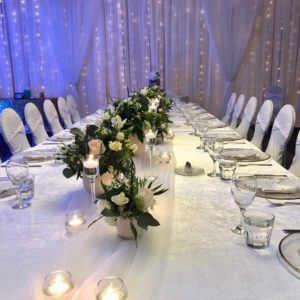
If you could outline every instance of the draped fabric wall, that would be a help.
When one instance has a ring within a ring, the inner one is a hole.
[[[187,95],[195,102],[199,102],[214,113],[221,114],[225,106],[224,97],[228,82],[221,67],[226,63],[228,66],[236,64],[236,74],[232,79],[231,86],[239,93],[245,93],[247,98],[255,94],[261,103],[266,89],[272,85],[281,85],[285,91],[285,102],[295,104],[300,93],[300,33],[299,29],[300,11],[300,4],[298,0],[264,0],[244,1],[253,8],[262,1],[262,5],[258,12],[253,33],[249,38],[248,45],[241,64],[237,64],[237,56],[231,57],[232,61],[225,61],[215,50],[211,37],[208,33],[205,17],[205,3],[218,7],[219,0],[88,0],[0,0],[0,55],[2,63],[0,71],[0,97],[12,97],[14,91],[22,91],[26,88],[30,88],[34,96],[38,96],[41,91],[45,92],[46,97],[64,95],[71,93],[78,97],[81,111],[84,114],[106,105],[109,97],[126,97],[126,87],[133,90],[147,85],[149,73],[158,70],[162,75],[162,85],[170,94]],[[244,37],[244,33],[236,27],[236,41]],[[236,5],[237,0],[225,0]],[[232,13],[239,14],[239,10]],[[207,12],[206,19],[210,16]]]

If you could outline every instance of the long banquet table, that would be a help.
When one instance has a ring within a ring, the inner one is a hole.
[[[113,275],[123,278],[128,288],[128,300],[185,299],[299,299],[300,291],[299,279],[290,274],[281,264],[277,256],[278,243],[284,237],[283,228],[300,228],[300,206],[273,206],[264,199],[256,198],[251,206],[270,209],[275,215],[275,223],[270,247],[265,250],[256,251],[247,247],[243,236],[233,234],[230,228],[239,222],[239,211],[230,194],[230,182],[206,176],[187,177],[174,175],[174,166],[184,165],[186,161],[204,168],[207,174],[212,168],[212,161],[206,152],[196,149],[199,139],[189,134],[192,129],[184,125],[179,114],[173,113],[174,126],[175,138],[156,147],[156,153],[161,150],[169,150],[172,154],[171,164],[160,164],[156,161],[154,170],[158,176],[158,182],[169,188],[169,192],[157,197],[157,203],[152,212],[162,226],[148,229],[139,241],[137,248],[134,241],[123,240],[117,236],[115,227],[111,227],[101,220],[87,230],[71,236],[65,234],[65,215],[68,211],[79,209],[85,212],[90,221],[97,216],[96,207],[91,204],[90,196],[83,187],[81,180],[65,179],[62,174],[64,165],[53,162],[43,163],[42,168],[30,168],[30,173],[35,174],[35,194],[31,208],[17,211],[10,208],[14,200],[6,201],[0,199],[0,218],[1,222],[0,237],[1,244],[0,251],[1,262],[0,275],[0,299],[12,300],[47,299],[42,293],[42,286],[45,275],[51,271],[63,269],[71,272],[75,287],[71,294],[61,299],[94,299],[96,284],[103,277]],[[271,159],[272,166],[268,167],[251,166],[240,168],[236,171],[258,174],[291,174]],[[148,174],[148,154],[135,158],[139,175]],[[49,145],[39,145],[33,149],[49,148]],[[238,147],[255,147],[248,142]],[[0,176],[5,176],[5,168],[0,168]],[[237,147],[233,143],[225,147]]]

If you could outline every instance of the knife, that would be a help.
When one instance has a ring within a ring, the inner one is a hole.
[[[300,229],[283,229],[283,232],[286,233],[291,234],[296,233],[300,233]]]

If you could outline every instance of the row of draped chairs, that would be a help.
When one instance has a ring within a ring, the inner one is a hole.
[[[43,109],[48,123],[53,134],[56,134],[64,130],[64,128],[70,128],[72,124],[80,120],[80,116],[78,111],[76,102],[72,95],[68,95],[66,100],[62,97],[58,98],[57,103],[59,115],[53,103],[50,99],[46,99],[43,104]],[[26,135],[25,127],[20,117],[15,110],[11,108],[7,108],[2,111],[0,118],[0,123],[2,135],[12,154],[15,155],[31,147]],[[30,102],[25,105],[24,112],[25,120],[31,132],[35,144],[39,144],[50,138],[45,128],[42,116],[36,105]],[[63,125],[62,125],[58,116],[60,115]]]
[[[257,113],[257,98],[253,96],[246,102],[245,95],[241,94],[238,98],[236,92],[233,92],[227,104],[226,111],[222,121],[226,123],[232,128],[236,130],[240,135],[247,139],[249,131],[251,125],[255,122],[255,127],[253,136],[250,141],[256,146],[261,149],[264,138],[271,125],[273,114],[273,102],[270,100],[265,100]],[[287,144],[291,137],[295,125],[296,115],[294,107],[289,104],[285,104],[279,111],[276,116],[272,127],[271,134],[267,147],[265,151],[276,161],[282,165],[283,160],[283,156],[285,152]],[[289,170],[298,177],[300,177],[300,132],[299,132],[296,143],[295,156]]]

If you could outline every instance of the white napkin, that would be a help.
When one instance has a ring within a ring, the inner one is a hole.
[[[230,151],[230,149],[227,150],[223,152],[224,156],[234,158],[244,158],[253,157],[257,157],[258,153],[257,155],[256,151],[251,149],[247,150],[246,149],[244,150],[240,149],[238,150],[234,150]]]
[[[273,193],[288,194],[297,192],[297,187],[287,180],[280,182],[273,181],[269,179],[270,180],[264,180],[263,187],[261,187],[261,191],[265,193]]]

